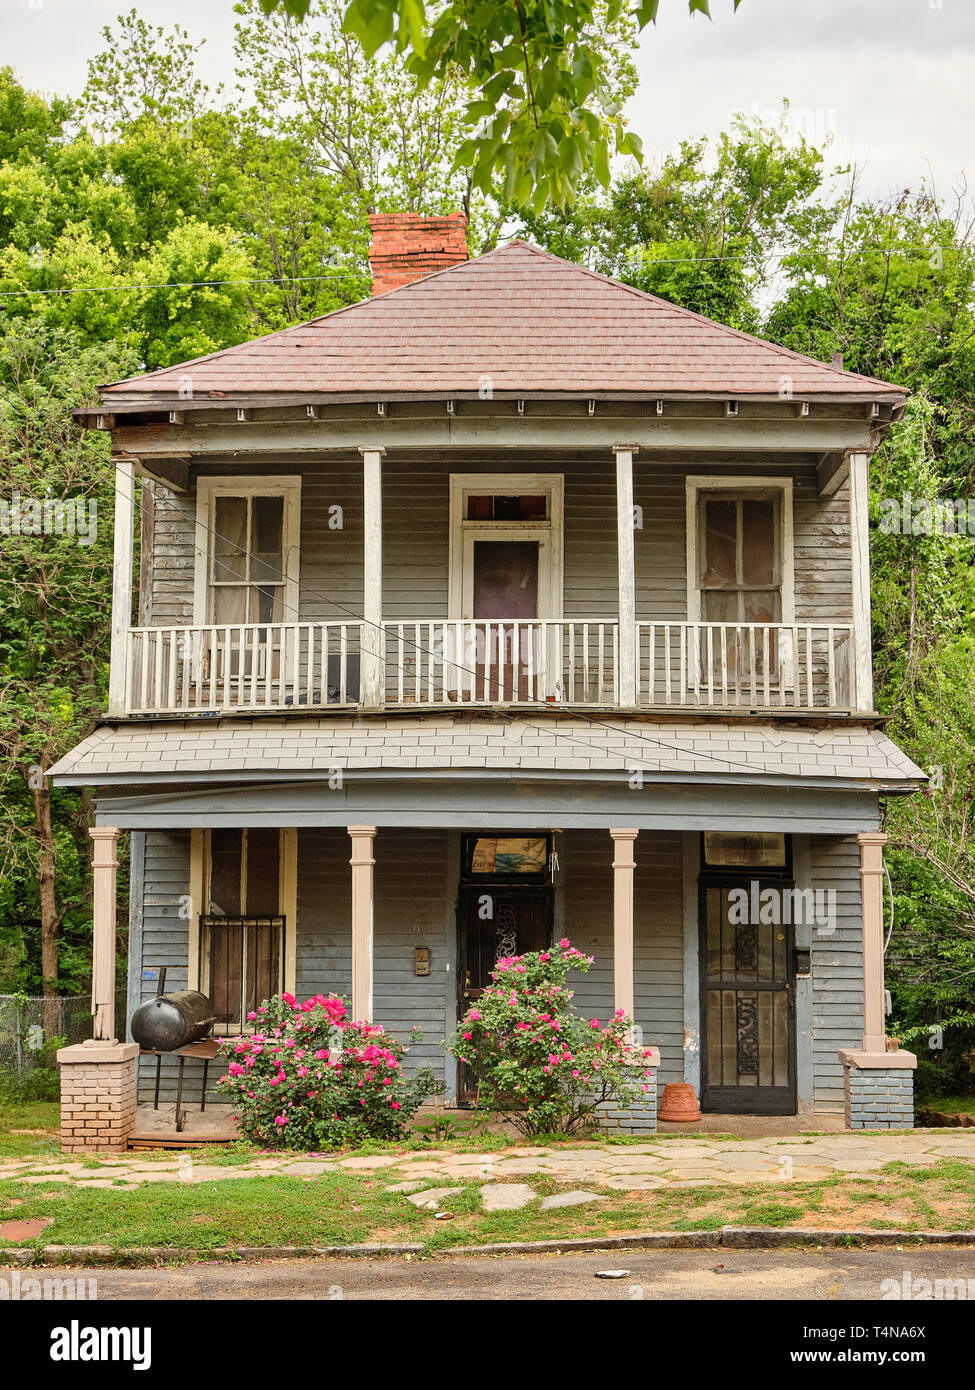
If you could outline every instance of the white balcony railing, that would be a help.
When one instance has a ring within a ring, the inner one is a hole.
[[[360,623],[354,622],[138,628],[128,633],[126,671],[126,709],[131,713],[218,712],[232,710],[284,710],[295,706],[356,705],[359,701]]]
[[[638,702],[642,705],[839,711],[852,709],[855,674],[851,624],[778,624],[674,623],[641,621],[637,623]]]
[[[471,704],[484,706],[534,704],[614,707],[620,703],[620,635],[613,619],[440,620],[385,621],[379,628],[355,621],[141,628],[129,630],[126,647],[125,712],[146,715],[290,710],[305,707],[355,707],[366,696],[389,707]],[[641,621],[636,624],[636,697],[638,707],[844,711],[854,708],[854,666],[851,624],[695,624]]]
[[[618,678],[618,624],[613,620],[591,619],[559,620],[536,619],[496,620],[472,620],[384,622],[386,702],[425,704],[464,702],[483,704],[555,703],[616,705]]]

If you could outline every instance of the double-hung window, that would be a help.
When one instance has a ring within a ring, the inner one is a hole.
[[[792,479],[727,479],[691,477],[687,481],[688,590],[688,621],[701,627],[691,650],[690,673],[694,683],[706,686],[711,694],[732,684],[738,693],[769,683],[788,685],[793,678],[792,638],[786,626],[794,621]]]

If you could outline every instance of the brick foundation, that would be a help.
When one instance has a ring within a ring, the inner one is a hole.
[[[61,1092],[61,1145],[64,1152],[91,1150],[123,1152],[135,1127],[136,1107],[136,1059],[139,1049],[135,1043],[91,1041],[58,1050],[57,1058],[60,1068]]]
[[[916,1058],[910,1053],[900,1051],[886,1054],[840,1053],[844,1068],[844,1109],[846,1126],[850,1129],[912,1129],[914,1124],[913,1077]]]
[[[631,1134],[647,1134],[657,1132],[657,1074],[656,1069],[659,1059],[649,1067],[650,1077],[643,1076],[647,1065],[641,1064],[638,1069],[639,1082],[648,1086],[648,1090],[642,1093],[632,1104],[622,1105],[615,1101],[599,1103],[595,1109],[599,1129],[608,1133]]]

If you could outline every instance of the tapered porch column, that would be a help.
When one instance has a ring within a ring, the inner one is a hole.
[[[114,508],[112,618],[110,656],[109,713],[114,715],[125,714],[126,667],[128,635],[131,624],[133,579],[135,490],[134,461],[129,458],[116,461]]]
[[[868,477],[869,455],[863,452],[855,452],[850,454],[850,514],[852,577],[851,613],[854,671],[854,706],[857,710],[871,711],[874,703],[872,665],[868,493]]]
[[[95,1040],[115,1040],[115,979],[117,856],[118,828],[97,826],[89,830],[93,843],[93,921],[92,992],[93,1036]]]
[[[619,614],[618,622],[619,640],[619,680],[618,699],[621,706],[635,706],[637,693],[636,660],[633,460],[637,445],[615,445],[617,495]]]
[[[352,847],[350,863],[352,868],[352,1013],[355,1020],[373,1021],[373,933],[374,911],[373,886],[373,841],[377,833],[376,827],[359,825],[348,826]]]
[[[363,623],[360,660],[361,704],[368,708],[380,708],[385,700],[385,684],[382,636],[382,460],[385,449],[361,449],[363,460],[364,506],[363,513],[364,537],[363,566]]]
[[[632,1019],[634,1015],[634,933],[633,924],[635,855],[634,844],[638,834],[637,829],[610,829],[614,845],[614,1008]]]
[[[884,1006],[883,897],[883,847],[889,837],[881,832],[861,832],[857,837],[860,847],[860,858],[864,992],[864,1034],[862,1047],[865,1053],[884,1053],[886,1046],[886,1028]]]

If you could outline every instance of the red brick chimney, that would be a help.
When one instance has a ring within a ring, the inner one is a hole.
[[[411,283],[434,272],[465,262],[468,258],[466,239],[467,216],[460,212],[439,217],[410,213],[369,216],[372,239],[369,255],[373,278],[372,292],[375,296]]]

